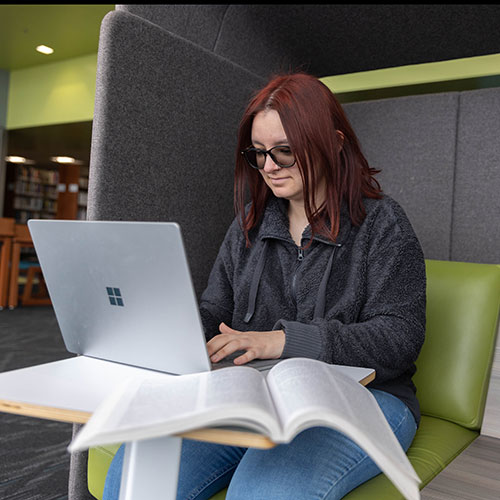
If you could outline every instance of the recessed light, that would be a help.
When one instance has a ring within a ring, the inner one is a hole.
[[[76,162],[75,158],[66,156],[57,156],[55,157],[51,157],[51,161],[56,162],[62,164],[72,164]]]
[[[48,55],[52,54],[55,51],[52,48],[45,45],[40,45],[36,47],[36,50],[41,53]]]
[[[25,157],[17,156],[8,156],[4,158],[7,162],[14,163],[20,163],[18,164],[26,163],[26,159]]]

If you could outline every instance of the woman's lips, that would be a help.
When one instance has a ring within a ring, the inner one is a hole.
[[[290,177],[283,177],[281,178],[269,178],[272,184],[275,185],[279,185],[285,182]]]

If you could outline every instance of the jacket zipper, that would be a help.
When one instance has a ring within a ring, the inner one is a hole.
[[[292,279],[292,289],[291,289],[293,300],[294,298],[295,303],[297,303],[296,294],[296,287],[297,275],[300,265],[302,262],[304,258],[304,253],[303,249],[299,247],[298,250],[297,262]]]

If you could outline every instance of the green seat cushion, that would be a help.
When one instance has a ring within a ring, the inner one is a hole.
[[[120,444],[112,445],[101,446],[89,449],[88,463],[87,472],[89,492],[97,499],[102,500],[105,481],[108,469],[115,454],[120,446]]]
[[[422,420],[414,440],[408,452],[408,457],[422,481],[422,487],[429,482],[472,442],[479,434],[456,424],[435,417],[422,416]],[[89,492],[98,499],[102,500],[105,479],[111,460],[120,445],[93,447],[89,452],[88,481]],[[383,473],[374,478],[358,487],[345,497],[349,500],[373,500],[374,498],[388,500],[402,499],[403,497]],[[210,500],[224,500],[226,489],[213,496]]]

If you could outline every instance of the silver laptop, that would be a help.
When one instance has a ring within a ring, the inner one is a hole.
[[[230,365],[232,360],[212,365],[208,356],[204,334],[179,225],[175,223],[99,221],[29,220],[28,226],[67,351],[77,354],[174,374],[196,373]],[[249,365],[262,370],[269,369],[278,360],[257,360]]]

